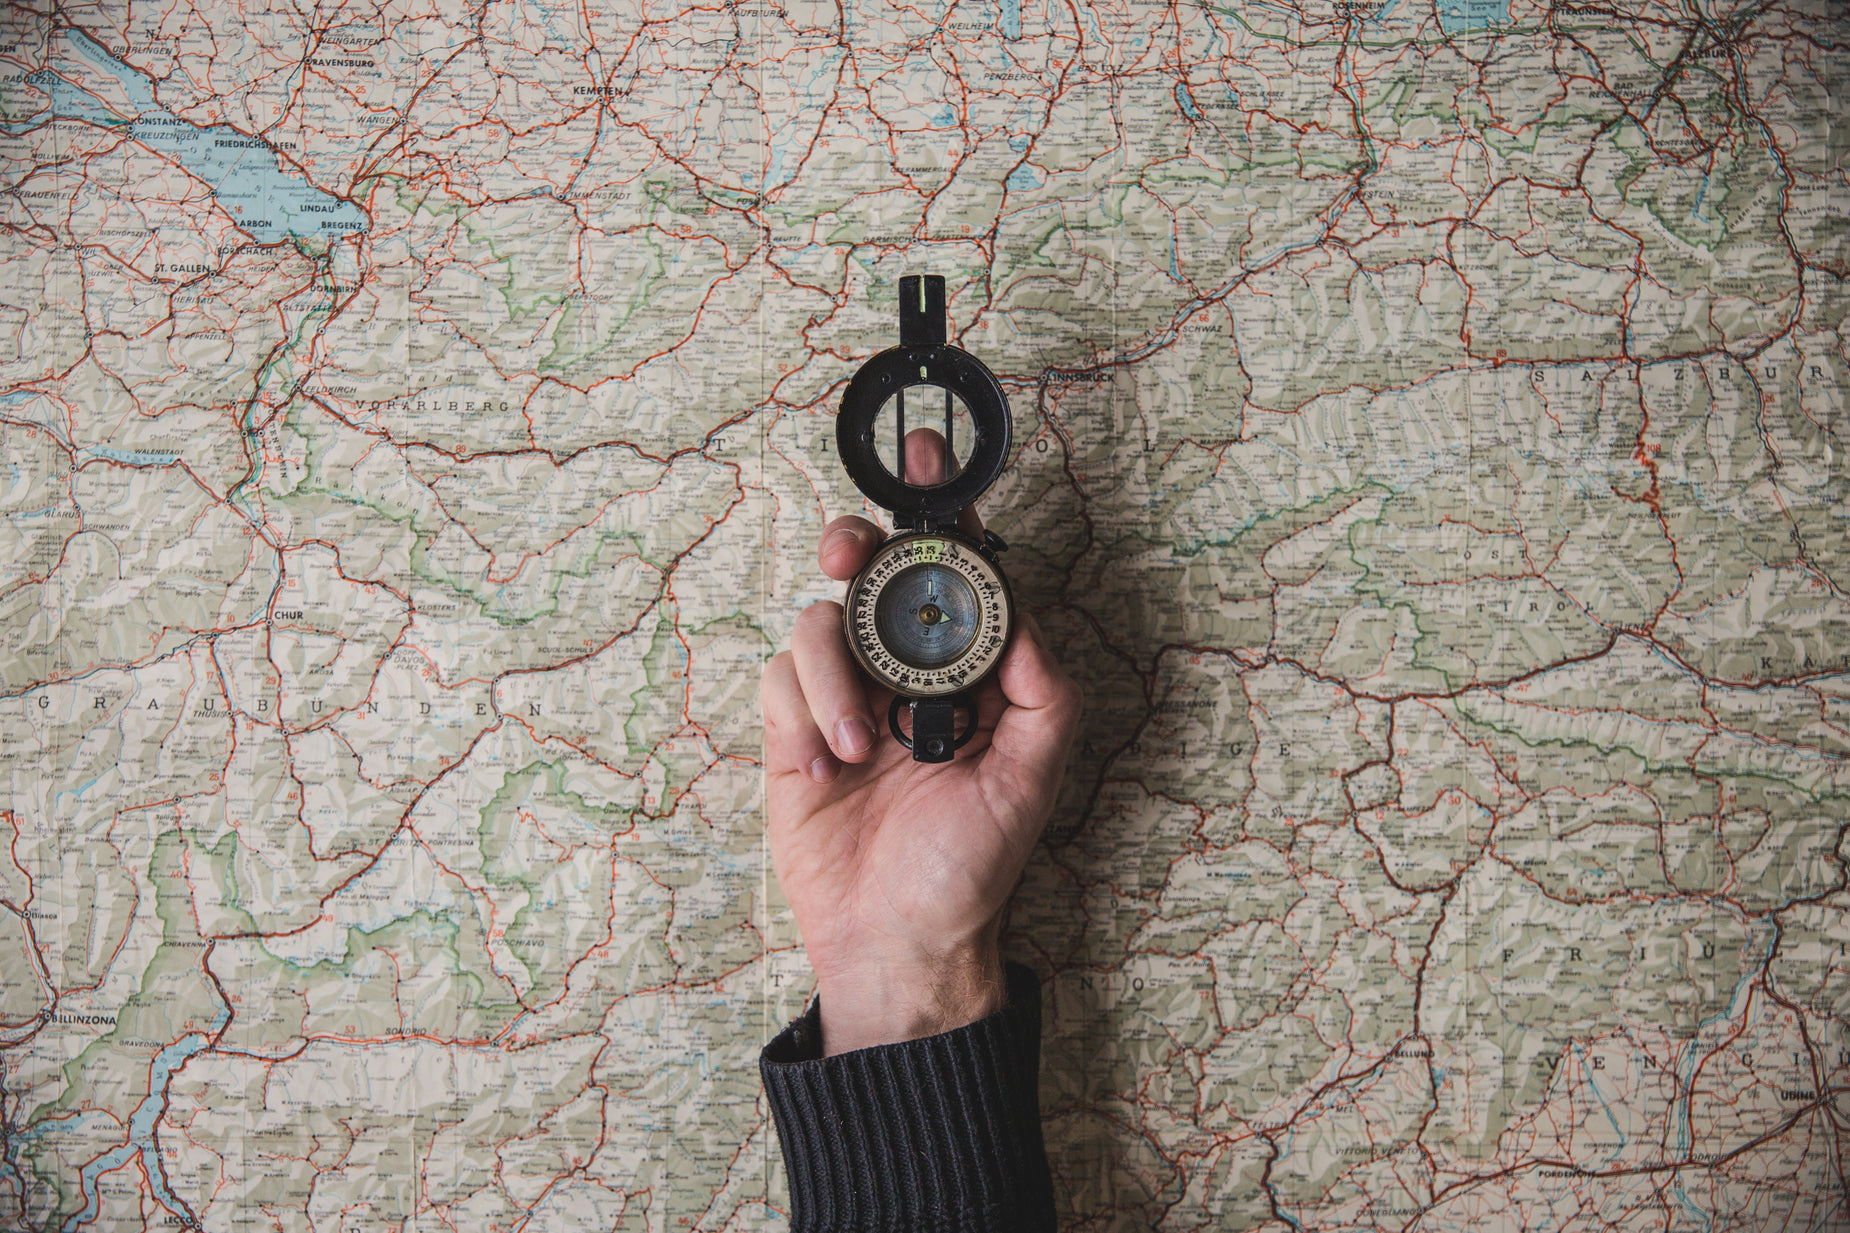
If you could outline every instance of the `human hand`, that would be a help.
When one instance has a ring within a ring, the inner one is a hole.
[[[841,604],[825,600],[800,613],[790,649],[771,659],[762,682],[768,827],[773,862],[818,977],[824,1052],[830,1054],[944,1032],[986,1016],[1002,1006],[1005,991],[997,938],[1003,908],[1051,812],[1081,709],[1082,693],[1047,650],[1037,625],[1024,613],[995,675],[976,690],[976,730],[954,761],[920,764],[884,730],[890,694],[862,675],[845,641]],[[865,519],[847,515],[826,526],[818,555],[823,572],[837,581],[849,581],[867,561],[885,534]],[[907,437],[907,472],[921,483],[933,483],[942,466],[942,439],[929,429]],[[980,536],[982,526],[968,509],[959,525]]]

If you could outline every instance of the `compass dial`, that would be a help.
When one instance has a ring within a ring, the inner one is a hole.
[[[963,540],[929,532],[897,536],[882,546],[850,587],[844,614],[849,641],[863,667],[883,685],[913,697],[939,696],[966,689],[988,674],[1000,660],[1012,628],[1012,602],[1001,574],[984,553]]]
[[[967,652],[981,628],[981,613],[975,588],[962,575],[944,563],[923,562],[902,569],[887,582],[874,604],[875,625],[881,643],[905,666],[923,671],[936,670],[954,662]]]

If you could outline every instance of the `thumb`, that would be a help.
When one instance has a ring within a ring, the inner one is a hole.
[[[1051,811],[1083,708],[1083,693],[1046,647],[1044,635],[1032,617],[1023,612],[1016,635],[998,668],[997,680],[1009,704],[999,718],[983,763],[987,788],[1008,798],[1019,812],[1044,818]]]

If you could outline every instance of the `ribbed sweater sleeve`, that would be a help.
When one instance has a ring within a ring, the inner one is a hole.
[[[983,1020],[940,1035],[823,1058],[817,1002],[762,1051],[760,1067],[789,1179],[792,1233],[1013,1233],[1054,1229],[1052,1194],[1038,1108],[1039,983],[1030,969],[1010,963],[1007,974],[1008,1003]]]

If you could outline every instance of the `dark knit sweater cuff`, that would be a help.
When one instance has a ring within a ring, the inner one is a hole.
[[[939,1035],[822,1058],[818,1002],[762,1051],[760,1067],[790,1180],[792,1233],[967,1233],[1053,1229],[1052,1192],[1041,1132],[1038,1102],[1039,982],[1030,969],[1010,963],[1007,973],[1008,1003],[984,1020]]]

